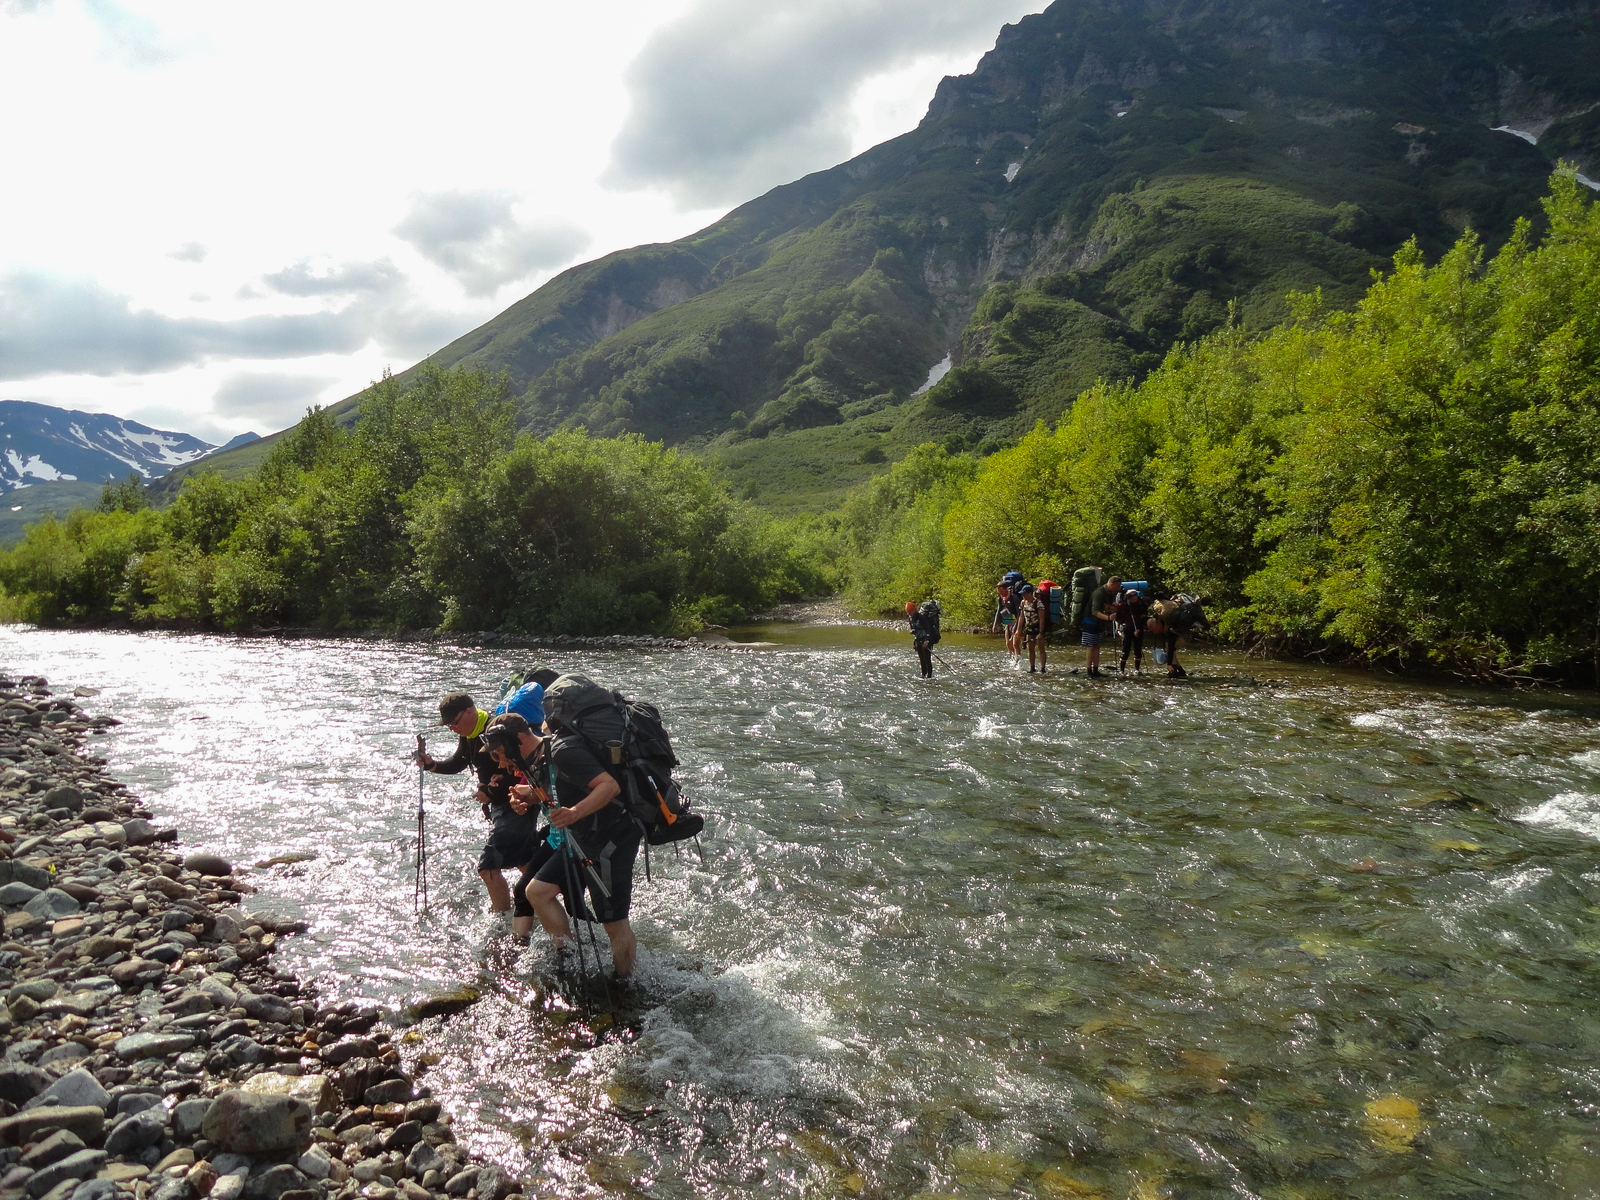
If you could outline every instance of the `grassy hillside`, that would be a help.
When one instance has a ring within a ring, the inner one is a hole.
[[[1497,246],[1518,216],[1535,213],[1556,155],[1600,163],[1600,60],[1594,4],[1537,10],[1511,0],[1310,3],[1244,0],[1196,6],[1170,0],[1129,7],[1106,0],[1062,0],[1005,31],[972,76],[943,81],[921,126],[842,165],[774,190],[683,241],[621,252],[570,270],[428,360],[509,372],[524,426],[542,433],[580,425],[610,435],[634,430],[702,453],[742,491],[778,509],[827,507],[845,487],[924,439],[978,448],[1011,441],[1039,419],[1055,419],[1096,379],[1142,378],[1174,344],[1200,338],[1232,318],[1251,329],[1281,321],[1288,291],[1320,288],[1328,305],[1346,308],[1408,236],[1436,257],[1469,225]],[[958,366],[927,398],[907,399],[946,352]],[[247,469],[267,448],[255,445],[214,460],[221,470]],[[1541,137],[1538,146],[1492,128],[1501,124]]]
[[[9,545],[21,539],[27,526],[48,516],[62,517],[74,509],[93,507],[100,499],[104,485],[100,483],[58,481],[34,484],[0,495],[0,545]]]

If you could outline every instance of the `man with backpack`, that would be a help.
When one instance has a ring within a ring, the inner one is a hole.
[[[503,870],[520,868],[532,851],[532,828],[525,817],[519,817],[509,807],[509,796],[490,789],[498,767],[483,743],[492,715],[477,707],[471,695],[459,692],[448,695],[440,702],[441,724],[459,736],[456,750],[449,759],[438,761],[424,751],[417,755],[418,766],[433,774],[456,775],[471,767],[479,777],[475,799],[495,826],[478,860],[478,871],[488,893],[493,913],[504,913],[514,908]]]
[[[549,815],[552,842],[560,841],[559,851],[535,871],[525,895],[546,931],[559,948],[573,935],[570,919],[558,900],[564,891],[580,900],[585,890],[595,918],[601,923],[610,941],[617,980],[626,979],[634,969],[638,944],[628,920],[634,865],[642,838],[641,826],[621,802],[622,788],[616,769],[625,745],[621,738],[599,741],[585,734],[580,724],[590,709],[604,706],[584,704],[584,692],[604,693],[583,676],[566,676],[545,695],[546,727],[551,736],[545,747],[555,791]],[[584,685],[563,691],[558,686],[567,680]]]
[[[1081,621],[1081,643],[1086,649],[1086,675],[1091,678],[1100,678],[1099,664],[1101,644],[1113,622],[1115,599],[1120,594],[1121,580],[1113,574],[1104,585],[1093,590],[1088,601],[1086,614]]]
[[[913,602],[907,602],[905,607],[909,626],[913,637],[914,649],[918,657],[923,678],[933,677],[932,648],[941,638],[940,621],[940,608],[936,600],[929,599],[919,606]]]

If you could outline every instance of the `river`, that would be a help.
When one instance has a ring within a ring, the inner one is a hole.
[[[486,997],[465,1014],[409,1028],[404,1051],[455,1117],[460,1140],[537,1180],[539,1195],[1105,1197],[1571,1196],[1600,1194],[1600,968],[1600,708],[1590,697],[1467,690],[1337,670],[1195,653],[1190,683],[1017,673],[989,642],[947,637],[940,677],[919,681],[904,634],[853,625],[781,625],[737,633],[777,644],[747,650],[526,652],[361,640],[275,640],[4,628],[0,666],[103,690],[86,704],[126,722],[92,744],[185,842],[247,864],[283,855],[309,858],[249,871],[256,906],[303,913],[312,924],[280,957],[337,999],[364,998],[389,1008],[453,984],[483,986]],[[446,690],[485,692],[511,669],[536,662],[584,672],[661,706],[707,829],[702,853],[654,855],[655,881],[634,891],[648,1011],[636,1028],[618,1028],[536,986],[540,945],[511,962],[473,870],[486,829],[461,779],[429,778],[432,908],[415,917],[410,846],[418,779],[403,757]]]

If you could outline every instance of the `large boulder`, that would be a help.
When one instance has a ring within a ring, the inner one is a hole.
[[[213,1102],[202,1123],[202,1135],[210,1142],[228,1152],[253,1156],[282,1153],[291,1150],[303,1151],[310,1144],[312,1123],[315,1115],[311,1106],[303,1101],[286,1095],[262,1095],[232,1090],[223,1093]]]

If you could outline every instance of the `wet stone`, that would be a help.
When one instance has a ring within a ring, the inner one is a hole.
[[[112,1048],[118,1058],[128,1061],[175,1055],[192,1048],[196,1040],[193,1035],[157,1032],[135,1034],[120,1038]]]
[[[225,1092],[216,1099],[204,1119],[201,1131],[207,1140],[231,1152],[254,1155],[304,1148],[309,1145],[313,1113],[309,1105],[292,1097],[277,1095],[254,1095],[237,1090]]]
[[[0,887],[0,905],[7,907],[19,907],[25,904],[41,893],[39,889],[17,880]]]
[[[104,1147],[108,1154],[117,1155],[135,1154],[139,1151],[160,1141],[165,1129],[165,1110],[157,1108],[139,1112],[127,1117],[111,1129],[104,1142]]]
[[[36,1171],[63,1159],[74,1153],[85,1148],[84,1141],[69,1130],[58,1130],[39,1142],[19,1160],[22,1165]]]
[[[202,852],[188,855],[183,861],[184,869],[196,872],[201,875],[214,877],[231,875],[232,867],[226,860],[216,855]]]
[[[34,1065],[18,1061],[6,1061],[0,1064],[0,1099],[19,1106],[26,1103],[50,1086],[52,1077]]]

